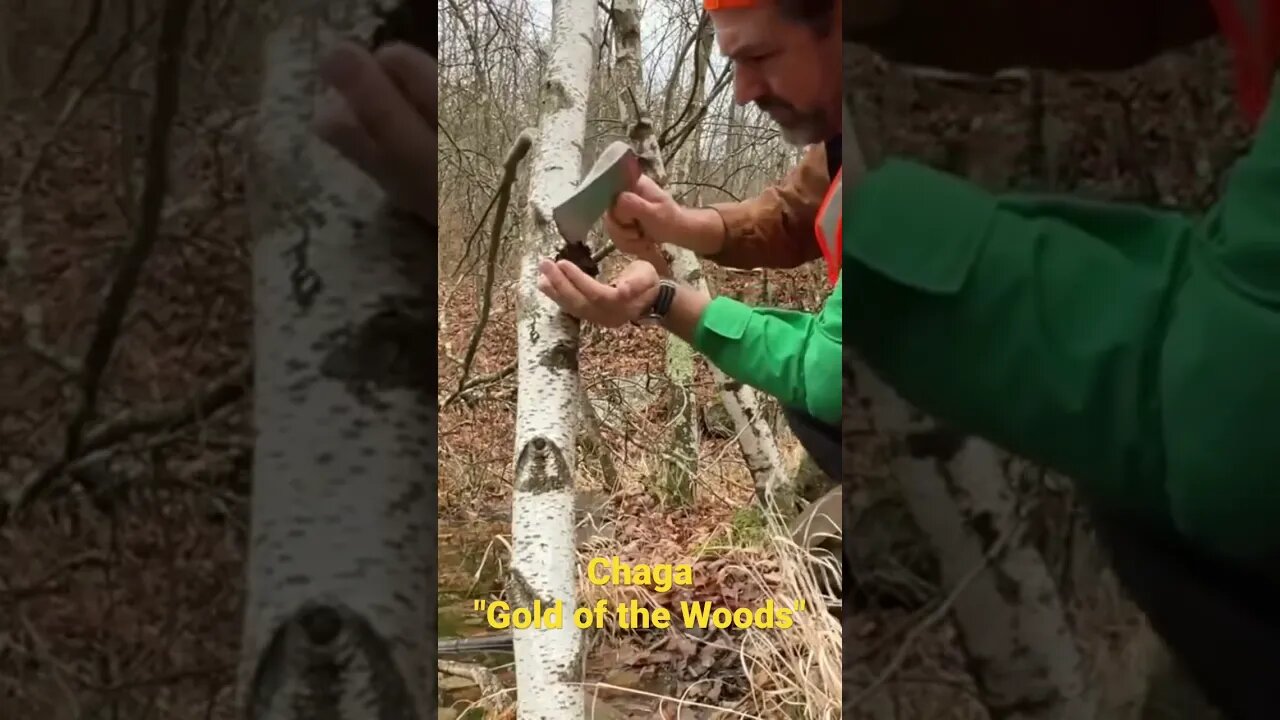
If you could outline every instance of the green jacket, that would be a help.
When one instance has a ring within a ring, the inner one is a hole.
[[[1139,514],[1249,568],[1280,559],[1280,117],[1274,105],[1250,155],[1236,165],[1221,201],[1203,218],[1128,206],[988,194],[972,185],[910,162],[891,161],[867,175],[845,198],[846,238],[844,265],[854,286],[846,338],[875,370],[911,402],[942,420],[1073,476],[1098,502]]]
[[[840,278],[819,314],[772,308],[755,308],[724,296],[714,298],[705,310],[695,330],[692,346],[729,377],[776,397],[781,404],[806,413],[833,426],[840,425],[842,386],[841,357],[842,329],[842,282]]]

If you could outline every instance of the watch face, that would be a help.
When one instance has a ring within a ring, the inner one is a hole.
[[[634,321],[635,324],[639,326],[655,326],[660,324],[662,318],[655,314],[648,314],[641,317]]]

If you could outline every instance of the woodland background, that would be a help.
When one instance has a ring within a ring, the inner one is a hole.
[[[178,110],[173,116],[168,195],[156,239],[105,373],[86,453],[63,458],[62,439],[82,400],[79,379],[103,296],[137,227],[143,159],[156,59],[156,1],[13,0],[0,6],[0,493],[8,500],[45,474],[56,481],[0,528],[0,718],[231,718],[243,588],[250,452],[248,347],[252,318],[242,134],[258,98],[260,45],[277,12],[269,3],[200,0],[191,14]],[[1233,110],[1224,52],[1210,42],[1123,74],[1100,77],[1041,74],[999,81],[949,79],[887,66],[857,48],[846,48],[846,73],[866,150],[916,157],[994,188],[1047,189],[1200,209],[1216,196],[1222,174],[1248,141]],[[490,223],[482,221],[515,136],[534,124],[548,10],[544,3],[441,4],[441,337],[441,543],[458,553],[442,560],[442,630],[467,631],[446,609],[493,571],[502,516],[509,492],[514,395],[511,291],[499,271],[490,318],[460,396],[451,400],[478,312]],[[611,543],[631,554],[672,557],[718,547],[698,597],[749,592],[770,571],[751,506],[751,481],[716,415],[705,371],[694,382],[702,426],[696,499],[688,508],[659,511],[650,489],[662,466],[671,417],[662,399],[665,347],[649,332],[586,333],[581,368],[601,415],[605,451],[582,463],[582,486],[603,491],[609,459],[620,476]],[[902,718],[984,717],[927,556],[897,503],[875,441],[850,430],[849,458],[865,523],[845,530],[865,551],[863,597],[847,608],[860,699],[855,717]],[[1134,714],[1152,663],[1151,640],[1092,556],[1087,527],[1064,484],[1050,480],[1023,486],[1037,545],[1062,579],[1074,629],[1116,705]],[[795,159],[755,111],[732,109],[722,96],[702,121],[708,140],[676,191],[703,202],[746,196],[783,174]],[[610,644],[629,676],[606,679],[714,704],[747,695],[736,656],[669,639],[658,645]],[[666,113],[677,53],[698,27],[694,2],[647,2],[644,66],[653,109]],[[729,273],[706,268],[714,288],[751,301],[813,308],[822,295],[818,271]],[[498,249],[499,268],[514,262],[525,193],[518,174]],[[594,107],[597,149],[626,127],[613,101]],[[763,675],[750,681],[763,688],[782,679]]]

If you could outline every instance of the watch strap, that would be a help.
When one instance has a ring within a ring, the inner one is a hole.
[[[677,292],[677,284],[672,280],[664,278],[659,281],[655,299],[649,310],[636,321],[632,321],[636,324],[657,324],[664,318],[670,310]]]

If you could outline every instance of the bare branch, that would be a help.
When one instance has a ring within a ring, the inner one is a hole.
[[[34,499],[47,492],[57,478],[79,466],[84,457],[120,442],[135,434],[176,429],[208,417],[243,398],[251,378],[251,366],[247,360],[238,364],[195,397],[168,403],[156,407],[124,412],[87,433],[76,456],[62,458],[20,485],[6,497],[0,507],[0,525],[27,507]]]
[[[76,57],[96,31],[100,21],[105,0],[93,0],[90,10],[83,27],[78,35],[69,46],[53,75],[41,94],[41,98],[47,98],[54,92],[75,61]]]
[[[527,154],[532,144],[532,134],[528,130],[520,134],[504,162],[504,172],[497,194],[497,207],[490,236],[485,280],[481,292],[481,304],[480,313],[471,335],[462,363],[457,392],[460,393],[465,386],[469,372],[490,314],[498,251],[511,191],[519,164]]]
[[[144,185],[141,201],[140,224],[101,312],[94,336],[85,357],[81,403],[67,429],[64,459],[70,460],[79,454],[85,428],[95,412],[102,377],[118,336],[127,307],[139,280],[142,268],[157,239],[167,186],[168,143],[179,105],[179,84],[183,43],[192,0],[167,0],[164,9],[161,24],[155,85],[156,93],[149,130]]]

